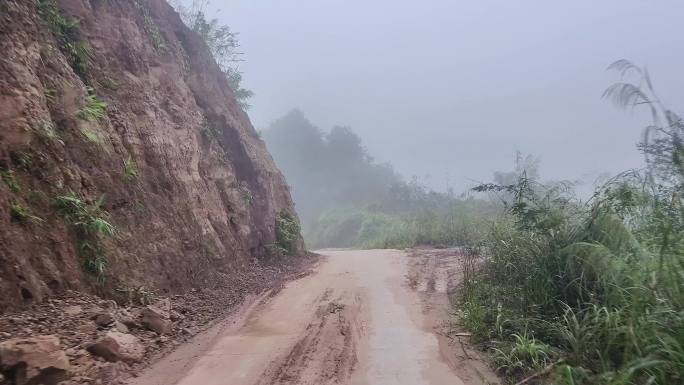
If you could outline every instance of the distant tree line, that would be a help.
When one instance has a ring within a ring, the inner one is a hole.
[[[359,207],[383,200],[392,188],[398,188],[403,182],[391,165],[376,163],[363,146],[359,137],[348,127],[336,126],[326,133],[311,123],[300,110],[293,110],[271,124],[263,134],[263,138],[276,162],[285,175],[291,188],[298,212],[305,225],[315,219],[327,209],[349,206]]]

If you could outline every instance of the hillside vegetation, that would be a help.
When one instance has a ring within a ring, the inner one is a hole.
[[[459,321],[473,332],[473,338],[492,352],[495,366],[512,382],[530,375],[536,380],[556,384],[679,384],[684,382],[684,209],[682,205],[684,174],[683,121],[673,112],[662,106],[653,92],[646,72],[622,60],[614,65],[620,71],[641,75],[645,89],[624,81],[606,90],[606,96],[625,108],[641,104],[650,108],[654,119],[639,147],[646,157],[647,168],[623,173],[599,188],[589,201],[578,201],[563,187],[543,185],[523,171],[512,185],[492,184],[480,186],[476,189],[507,196],[507,214],[492,225],[483,242],[469,245],[469,262],[459,306]]]
[[[361,139],[348,127],[336,126],[326,133],[314,125],[298,109],[273,122],[263,135],[269,150],[288,180],[298,212],[303,222],[304,235],[310,248],[332,247],[401,248],[419,244],[448,245],[463,244],[479,239],[483,235],[489,218],[502,211],[500,202],[464,195],[457,198],[453,192],[443,193],[433,191],[415,180],[408,182],[396,173],[391,165],[376,163],[362,144]]]
[[[245,101],[231,82],[236,70],[228,65],[231,45],[223,58],[215,45],[231,38],[230,32],[201,16],[190,28],[165,0],[101,2],[62,0],[0,1],[0,49],[0,80],[3,90],[0,100],[0,268],[0,312],[36,303],[67,290],[91,291],[107,297],[123,298],[131,291],[178,292],[230,282],[256,258],[265,262],[286,252],[292,254],[303,251],[288,187],[242,108]]]

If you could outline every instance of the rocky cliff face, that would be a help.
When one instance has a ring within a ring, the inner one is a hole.
[[[185,26],[176,13],[164,0],[0,0],[0,247],[0,311],[41,300],[44,296],[70,289],[100,292],[109,296],[139,294],[149,291],[172,292],[228,279],[256,258],[273,258],[279,242],[277,223],[289,220],[293,206],[287,186],[202,40]],[[302,251],[301,238],[292,239],[291,252]]]

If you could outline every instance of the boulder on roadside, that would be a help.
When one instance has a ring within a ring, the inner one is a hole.
[[[18,385],[29,384],[37,384],[54,385],[69,378],[70,365],[66,353],[61,349],[59,338],[53,335],[46,335],[28,338],[16,338],[0,343],[0,370],[8,378],[10,382]]]
[[[114,329],[116,329],[116,331],[123,333],[127,333],[129,332],[129,328],[123,323],[119,321],[115,321],[114,324]]]
[[[142,324],[149,329],[158,333],[159,334],[164,334],[170,332],[172,327],[172,322],[169,313],[155,306],[147,306],[142,312]]]
[[[93,319],[96,325],[100,327],[106,327],[110,325],[114,322],[114,318],[113,315],[109,312],[104,312],[94,315]]]
[[[128,328],[130,329],[139,327],[139,325],[137,321],[136,322],[136,317],[128,311],[124,309],[120,309],[122,310],[119,310],[116,319]]]
[[[123,361],[127,363],[140,362],[143,358],[145,352],[145,348],[140,342],[138,338],[132,335],[115,331],[108,331],[105,336],[96,342],[90,345],[87,349],[91,354],[99,356],[111,362]]]

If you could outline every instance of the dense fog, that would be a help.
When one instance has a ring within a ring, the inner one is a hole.
[[[640,112],[625,113],[601,98],[603,90],[619,78],[619,74],[605,71],[610,62],[623,58],[647,67],[662,99],[674,108],[682,103],[684,80],[679,74],[684,36],[675,29],[684,10],[684,2],[631,0],[554,2],[536,1],[434,1],[422,2],[392,1],[325,1],[306,0],[294,2],[214,1],[210,13],[239,33],[244,62],[239,64],[246,87],[255,92],[249,114],[257,127],[264,128],[296,107],[325,131],[336,125],[348,126],[358,134],[369,151],[379,162],[391,162],[399,173],[409,179],[414,175],[435,189],[444,190],[449,186],[461,191],[476,181],[488,181],[493,171],[511,167],[517,150],[539,156],[541,174],[550,178],[592,180],[602,172],[613,173],[641,165],[640,155],[633,149],[648,116]]]

